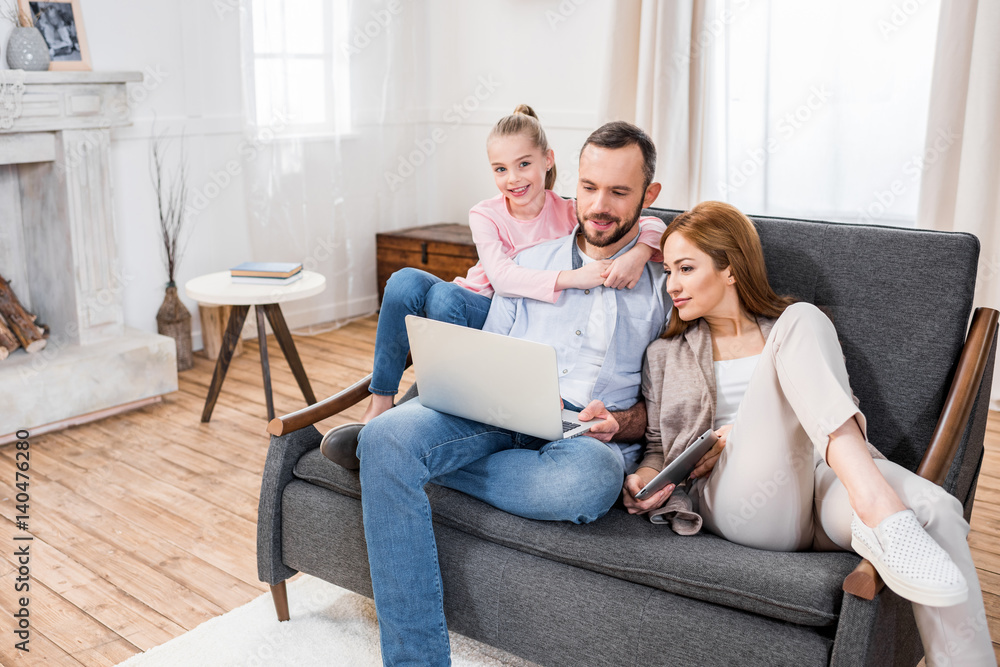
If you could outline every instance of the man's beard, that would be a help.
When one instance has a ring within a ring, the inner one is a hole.
[[[581,230],[587,242],[593,247],[606,247],[616,243],[627,235],[634,227],[642,211],[642,201],[625,224],[620,224],[621,218],[605,215],[590,216],[588,220],[604,223],[610,222],[618,225],[600,235],[594,234],[585,224],[579,212],[579,202],[577,202],[576,213]]]

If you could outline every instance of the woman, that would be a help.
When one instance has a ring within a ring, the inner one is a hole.
[[[843,356],[832,322],[813,305],[777,296],[768,284],[760,241],[750,220],[734,207],[720,202],[703,202],[670,223],[661,241],[669,295],[675,305],[665,334],[647,348],[642,384],[648,410],[647,451],[639,469],[624,480],[625,505],[631,513],[647,513],[664,505],[674,488],[670,485],[644,501],[634,499],[638,491],[703,432],[712,427],[721,438],[695,469],[687,489],[708,530],[733,542],[767,550],[851,549],[871,561],[892,591],[911,601],[929,665],[996,665],[978,581],[966,539],[969,528],[958,500],[936,485],[885,459],[866,440],[866,421],[851,393]]]

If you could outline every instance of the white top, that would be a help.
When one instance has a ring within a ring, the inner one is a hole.
[[[574,334],[584,336],[577,361],[571,372],[560,378],[560,393],[563,398],[582,408],[586,407],[590,401],[609,347],[609,341],[607,331],[607,319],[616,315],[607,313],[604,304],[603,286],[591,288],[590,293],[592,306],[588,323],[585,331],[575,331]],[[580,252],[584,265],[596,261]]]
[[[753,372],[761,354],[737,359],[713,362],[716,380],[717,408],[713,428],[717,429],[724,425],[734,423],[739,406],[746,391]]]
[[[187,296],[202,304],[219,305],[261,305],[288,302],[313,296],[324,291],[326,283],[325,277],[321,274],[309,271],[303,271],[303,277],[295,282],[285,285],[233,284],[228,270],[193,278],[184,285]]]

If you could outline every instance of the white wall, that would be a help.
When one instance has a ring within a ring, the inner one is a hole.
[[[168,132],[175,151],[170,157],[178,158],[182,140],[190,170],[190,189],[200,191],[209,180],[211,173],[233,157],[242,138],[242,105],[240,77],[239,25],[235,17],[220,21],[209,3],[182,0],[176,3],[140,2],[119,4],[108,0],[90,0],[82,5],[94,70],[137,70],[147,73],[144,84],[130,86],[133,126],[113,131],[112,154],[117,238],[126,281],[125,304],[126,325],[155,332],[155,318],[166,278],[160,257],[155,193],[149,174],[149,145],[153,132]],[[225,269],[246,259],[249,252],[241,179],[235,179],[201,215],[189,222],[190,236],[176,277],[179,286],[196,275]],[[196,303],[183,297],[195,318],[195,334],[200,333]],[[126,30],[129,26],[143,25],[154,29]]]
[[[497,194],[486,157],[485,144],[490,127],[521,103],[529,104],[538,113],[556,157],[559,176],[556,192],[574,197],[579,149],[588,134],[598,126],[599,102],[604,86],[606,55],[611,32],[608,28],[615,3],[601,0],[556,1],[516,0],[488,3],[439,0],[428,4],[431,50],[429,64],[431,71],[448,74],[434,78],[427,111],[428,131],[440,126],[450,137],[433,163],[436,199],[427,203],[431,219],[465,221],[469,208],[480,200]],[[484,80],[496,87],[463,124],[443,123],[444,114],[456,104],[471,106],[477,89]]]
[[[161,261],[154,193],[148,170],[149,142],[154,128],[167,131],[177,149],[183,132],[193,195],[209,195],[203,210],[191,221],[191,235],[176,279],[180,286],[196,275],[226,269],[244,260],[303,261],[328,277],[325,294],[283,307],[291,328],[371,312],[376,305],[375,232],[443,221],[466,221],[469,207],[496,193],[485,157],[485,139],[491,126],[521,102],[534,106],[547,130],[561,175],[557,192],[573,195],[579,145],[596,125],[613,4],[610,0],[508,0],[492,3],[451,0],[401,0],[401,10],[350,60],[355,131],[347,138],[272,143],[251,160],[241,160],[241,174],[227,179],[220,176],[245,146],[239,12],[237,0],[163,2],[90,0],[81,3],[94,70],[146,71],[146,82],[130,85],[133,126],[113,130],[112,160],[117,238],[123,266],[126,325],[153,332],[166,277]],[[391,187],[386,177],[432,136],[440,139],[407,178]],[[363,28],[391,0],[354,0],[351,28]],[[201,347],[196,303],[182,296],[194,316],[195,349]],[[7,27],[0,29],[0,45],[6,42]]]

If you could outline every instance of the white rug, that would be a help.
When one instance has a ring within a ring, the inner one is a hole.
[[[379,667],[381,663],[375,608],[373,601],[308,575],[302,575],[288,583],[290,621],[278,623],[270,593],[265,594],[237,609],[208,621],[181,636],[121,663],[122,667],[306,667],[313,665],[340,667]],[[453,667],[497,667],[504,666],[533,667],[531,663],[471,639],[451,633]]]

